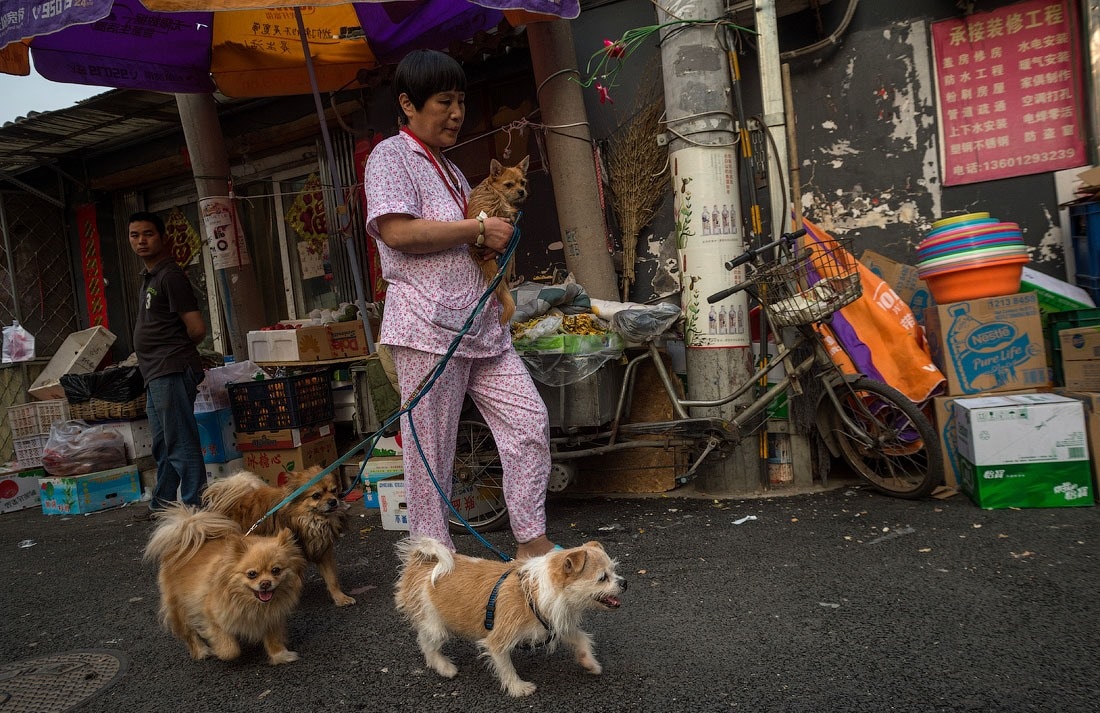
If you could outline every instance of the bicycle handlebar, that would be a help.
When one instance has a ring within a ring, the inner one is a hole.
[[[748,263],[764,252],[775,248],[782,244],[788,244],[794,240],[805,235],[807,231],[804,228],[788,233],[781,234],[777,240],[754,249],[750,248],[737,257],[723,264],[727,270],[732,270],[741,265]]]

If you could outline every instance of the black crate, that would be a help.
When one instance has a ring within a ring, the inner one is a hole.
[[[334,420],[334,407],[328,372],[324,371],[256,381],[229,383],[227,387],[236,430],[241,431],[256,431],[303,427],[320,422]]]

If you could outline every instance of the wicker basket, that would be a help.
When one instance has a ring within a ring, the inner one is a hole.
[[[70,403],[70,411],[72,419],[90,422],[120,420],[136,420],[146,417],[146,393],[125,402],[114,402],[93,398],[87,401],[78,403]]]

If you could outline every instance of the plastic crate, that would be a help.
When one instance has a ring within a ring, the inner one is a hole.
[[[12,437],[17,439],[26,438],[38,434],[38,424],[36,412],[33,403],[10,406],[8,413],[8,419]]]
[[[1059,386],[1064,385],[1064,370],[1059,336],[1059,332],[1065,329],[1087,326],[1100,325],[1100,308],[1094,308],[1051,313],[1047,318],[1046,342],[1050,356],[1050,361],[1054,383]]]
[[[48,434],[53,423],[60,421],[65,421],[70,420],[71,414],[69,402],[65,399],[53,399],[35,402],[35,406],[38,423],[41,434]]]
[[[19,439],[49,433],[51,425],[57,421],[69,420],[70,416],[69,403],[63,399],[48,400],[16,405],[9,408],[8,415],[10,429],[13,437]]]
[[[334,419],[334,409],[328,371],[319,372],[255,381],[231,383],[227,385],[233,416],[237,431],[255,431],[302,427]]]
[[[230,399],[227,388],[224,384],[211,385],[204,381],[198,385],[194,409],[194,413],[205,413],[230,408]]]
[[[1092,201],[1069,206],[1070,228],[1075,261],[1075,271],[1078,285],[1088,290],[1096,301],[1100,277],[1100,201]],[[1093,285],[1086,285],[1081,278],[1091,279]]]
[[[23,469],[41,466],[42,462],[43,449],[48,439],[47,435],[38,435],[27,438],[20,438],[14,439],[15,456],[20,468]]]

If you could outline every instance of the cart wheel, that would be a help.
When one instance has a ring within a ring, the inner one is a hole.
[[[503,528],[509,519],[503,491],[503,468],[491,431],[487,425],[480,421],[460,421],[456,448],[451,501],[464,523],[452,512],[450,516],[450,527],[453,532],[465,532],[467,525],[477,532],[489,532]]]
[[[549,478],[547,489],[551,492],[562,492],[572,483],[575,478],[575,468],[572,464],[566,463],[552,463]]]

